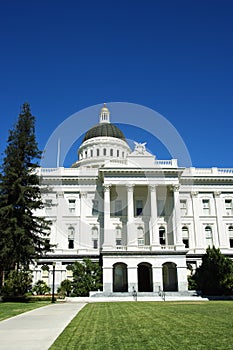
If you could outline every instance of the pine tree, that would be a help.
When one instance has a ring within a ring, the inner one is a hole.
[[[212,248],[208,247],[206,253],[202,258],[202,265],[198,268],[194,277],[197,283],[197,287],[201,290],[203,294],[208,295],[214,295],[233,294],[233,263],[231,259],[223,255],[220,250],[214,247]]]
[[[40,179],[36,173],[36,169],[39,165],[38,161],[41,157],[42,152],[38,148],[35,135],[35,118],[31,113],[29,104],[25,103],[22,108],[15,126],[9,133],[8,141],[2,166],[2,171],[0,179],[0,272],[16,269],[28,268],[29,264],[42,255],[51,250],[48,238],[49,232],[49,223],[42,217],[35,216],[35,211],[43,207],[40,189]]]

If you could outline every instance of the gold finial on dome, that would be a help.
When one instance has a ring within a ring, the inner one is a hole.
[[[100,121],[98,122],[103,123],[110,123],[110,112],[106,105],[106,103],[104,103],[102,109],[101,107],[100,116]]]

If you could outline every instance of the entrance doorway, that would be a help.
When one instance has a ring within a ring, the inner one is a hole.
[[[127,269],[127,265],[123,263],[117,263],[113,265],[113,292],[128,292],[128,282]]]
[[[152,268],[151,264],[147,263],[140,263],[138,266],[138,291],[141,292],[152,292],[153,290],[152,270]]]
[[[178,287],[177,272],[177,267],[175,263],[169,262],[164,264],[163,265],[163,290],[166,291],[178,291]]]

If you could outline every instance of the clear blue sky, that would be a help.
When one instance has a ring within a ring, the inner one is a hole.
[[[8,131],[14,123],[22,105],[26,100],[30,103],[32,111],[37,118],[36,130],[39,147],[43,148],[49,136],[60,123],[74,113],[84,108],[104,102],[119,101],[135,103],[154,109],[170,121],[181,135],[190,153],[193,165],[199,167],[233,167],[233,139],[232,135],[233,119],[233,2],[224,0],[67,0],[7,0],[0,3],[0,102],[1,129],[0,134],[0,151],[5,149]],[[75,150],[67,161],[67,166],[76,160]],[[156,149],[157,158],[164,158],[164,150]],[[149,144],[150,150],[154,146]]]

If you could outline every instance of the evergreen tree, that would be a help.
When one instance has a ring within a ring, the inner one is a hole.
[[[0,178],[0,269],[1,273],[14,269],[27,268],[32,261],[51,250],[48,238],[49,232],[49,223],[42,217],[35,216],[35,210],[42,208],[43,204],[41,199],[40,184],[40,179],[36,173],[36,169],[39,165],[38,161],[41,157],[41,152],[38,148],[35,135],[35,118],[31,113],[29,104],[25,103],[22,108],[15,126],[9,133],[8,141],[2,166],[2,170]]]
[[[212,248],[208,247],[206,253],[202,259],[202,265],[198,268],[194,277],[197,283],[197,288],[201,290],[203,294],[208,295],[216,295],[233,294],[233,261],[229,258],[225,257],[220,251],[220,249]]]
[[[100,288],[102,287],[102,271],[99,263],[95,262],[92,262],[89,258],[84,258],[82,263],[76,261],[73,265],[73,280],[72,284],[73,290],[73,295],[76,296],[89,296],[89,292],[92,291],[96,291]]]

